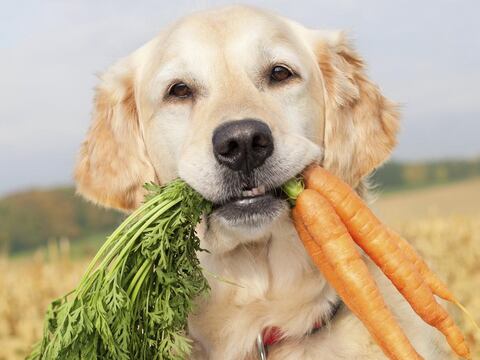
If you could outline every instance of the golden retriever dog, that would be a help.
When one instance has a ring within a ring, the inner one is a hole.
[[[363,61],[341,32],[312,30],[282,17],[250,7],[234,6],[190,15],[174,24],[127,57],[114,64],[102,77],[96,92],[93,123],[82,146],[75,174],[79,193],[98,204],[128,211],[136,208],[143,200],[145,182],[165,183],[179,176],[214,204],[214,212],[199,225],[198,232],[206,252],[198,254],[207,274],[216,274],[239,285],[235,286],[209,276],[211,291],[208,299],[200,301],[190,318],[188,332],[194,344],[192,359],[232,360],[243,359],[385,359],[384,355],[361,323],[340,300],[308,257],[292,224],[288,204],[279,194],[278,187],[315,161],[346,181],[362,195],[365,177],[386,160],[395,144],[398,125],[397,109],[367,77]],[[371,269],[390,307],[418,352],[426,359],[441,359],[437,334],[420,320],[383,275],[370,264]]]

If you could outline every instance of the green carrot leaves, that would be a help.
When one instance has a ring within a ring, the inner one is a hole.
[[[129,216],[106,241],[92,261],[77,288],[71,293],[52,302],[46,314],[43,338],[35,347],[28,359],[73,359],[185,359],[190,352],[191,345],[186,335],[187,318],[193,307],[193,300],[207,292],[208,285],[201,271],[196,252],[201,250],[195,228],[203,216],[211,213],[211,204],[182,180],[176,180],[162,187],[152,184],[145,185],[149,192],[144,205]]]

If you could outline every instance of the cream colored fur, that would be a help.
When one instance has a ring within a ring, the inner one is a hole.
[[[174,24],[131,55],[121,60],[105,73],[97,90],[93,123],[81,150],[76,172],[78,191],[91,200],[107,206],[129,211],[138,206],[143,196],[142,184],[148,181],[167,182],[179,175],[211,201],[217,201],[223,180],[212,152],[211,133],[222,122],[246,117],[260,119],[271,127],[276,149],[268,161],[273,171],[269,176],[276,185],[295,175],[312,162],[319,162],[355,187],[360,187],[363,178],[388,157],[394,145],[398,124],[398,115],[394,106],[366,76],[362,61],[341,32],[315,31],[283,18],[254,8],[236,6],[191,15]],[[344,307],[329,326],[312,335],[306,336],[313,323],[330,309],[329,301],[336,295],[312,264],[298,239],[286,207],[273,221],[254,227],[234,226],[213,215],[199,226],[202,245],[211,252],[199,254],[202,265],[208,271],[235,282],[238,287],[209,277],[212,290],[210,296],[199,301],[197,311],[190,318],[189,331],[196,344],[193,358],[218,360],[256,359],[255,338],[266,326],[280,326],[288,338],[270,349],[269,359],[384,359],[383,355],[359,321]],[[437,335],[429,326],[423,324],[380,273],[372,265],[372,270],[389,304],[416,348],[427,359],[442,359],[436,345]],[[277,63],[290,65],[300,76],[284,86],[271,87],[265,80],[265,71]],[[173,100],[165,95],[172,80],[187,82],[195,90],[193,99]]]

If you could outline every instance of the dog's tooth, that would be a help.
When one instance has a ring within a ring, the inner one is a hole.
[[[246,190],[242,191],[242,196],[245,197],[250,197],[254,196],[254,194],[252,190]]]
[[[263,185],[258,186],[260,187],[256,187],[249,190],[243,190],[242,193],[242,197],[254,197],[262,195],[264,195],[266,191],[266,187]]]
[[[263,195],[264,194],[264,190],[262,190],[262,187],[255,187],[257,188],[253,188],[252,191],[255,196]]]

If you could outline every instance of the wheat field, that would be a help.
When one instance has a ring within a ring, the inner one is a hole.
[[[383,196],[375,203],[374,207],[386,222],[391,224],[416,246],[420,253],[425,257],[435,270],[449,285],[453,291],[480,323],[480,180],[446,186]],[[72,289],[78,281],[87,264],[87,260],[72,260],[68,246],[64,245],[58,249],[52,245],[47,251],[39,252],[31,256],[18,259],[0,258],[0,360],[10,360],[23,359],[34,342],[40,337],[44,312],[50,301]],[[473,358],[480,358],[480,335],[458,309],[450,307],[452,313],[465,332],[474,352]]]

